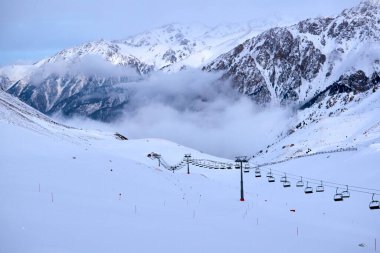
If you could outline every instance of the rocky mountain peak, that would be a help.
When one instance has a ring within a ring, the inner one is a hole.
[[[357,45],[375,46],[380,39],[380,13],[378,5],[379,0],[374,1],[366,1],[350,9],[345,10],[336,17],[306,19],[292,26],[270,29],[254,37],[218,58],[213,62],[203,68],[207,71],[219,71],[223,73],[222,78],[231,80],[240,91],[248,95],[255,101],[261,104],[272,102],[284,104],[293,103],[301,104],[320,93],[329,83],[333,83],[346,74],[349,69],[356,71],[366,68],[364,75],[347,80],[350,85],[359,80],[366,81],[373,72],[373,68],[369,68],[379,57],[375,55],[363,54],[363,48]],[[360,64],[355,57],[360,55]]]
[[[380,0],[363,0],[359,5],[352,7],[354,8],[344,10],[343,13],[343,15],[347,16],[364,15],[368,15],[372,16],[375,15],[379,15],[380,11]]]
[[[362,4],[369,5],[373,6],[378,7],[380,6],[380,0],[366,0],[362,2]]]

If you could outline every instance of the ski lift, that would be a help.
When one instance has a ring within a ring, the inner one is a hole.
[[[232,164],[228,164],[227,169],[232,169]]]
[[[313,188],[309,186],[308,187],[308,183],[307,181],[307,185],[304,191],[306,193],[304,194],[309,194],[313,193]]]
[[[343,197],[342,193],[338,193],[338,189],[339,189],[337,186],[336,193],[334,196],[334,201],[343,201]]]
[[[304,185],[304,183],[302,178],[301,176],[300,182],[299,180],[296,184],[296,187],[303,187]]]
[[[240,164],[237,162],[235,165],[235,169],[240,169]]]
[[[273,183],[271,182],[275,182],[275,179],[272,173],[271,168],[270,170],[267,174],[268,182]]]
[[[220,165],[220,169],[226,169],[226,167],[222,165]]]
[[[287,180],[286,173],[285,176],[283,183],[283,187],[286,188],[290,187],[291,185],[290,181]]]
[[[281,177],[280,182],[284,182],[283,183],[287,180],[286,174],[285,172],[285,176]]]
[[[374,200],[374,198],[375,194],[373,193],[372,197],[372,201],[370,202],[369,207],[371,210],[378,209],[380,209],[380,202],[378,200]]]
[[[316,188],[316,192],[324,192],[324,188],[323,183],[321,180],[321,185],[317,186]]]
[[[290,187],[291,185],[290,181],[286,180],[283,184],[283,187],[286,188]]]
[[[342,192],[342,197],[345,198],[349,198],[350,196],[350,192],[348,190],[348,185],[346,185],[346,190]]]
[[[256,178],[261,177],[261,172],[258,166],[255,170],[255,177],[258,177]]]
[[[250,167],[248,163],[244,166],[244,173],[249,173]]]

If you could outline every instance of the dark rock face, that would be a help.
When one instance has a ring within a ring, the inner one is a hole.
[[[298,100],[298,94],[297,90],[302,84],[302,79],[309,81],[313,80],[318,74],[322,66],[326,62],[326,57],[320,50],[315,47],[311,41],[303,40],[299,37],[294,37],[290,31],[286,28],[274,28],[240,45],[230,52],[220,57],[215,61],[203,69],[207,71],[225,71],[222,78],[226,79],[230,78],[235,86],[242,92],[252,97],[252,99],[259,103],[269,103],[274,97],[279,99],[282,104]]]
[[[378,5],[369,1],[364,1],[358,6],[348,10],[343,11],[341,15],[340,14],[341,19],[336,19],[332,24],[328,30],[327,35],[332,38],[336,39],[337,42],[341,42],[346,40],[350,40],[354,38],[358,38],[363,39],[370,37],[378,40],[380,37],[379,30],[378,26],[380,22],[379,17],[380,11]]]
[[[19,97],[23,101],[27,103],[45,114],[53,114],[59,112],[66,116],[87,116],[94,119],[108,122],[113,120],[120,116],[122,107],[127,103],[127,95],[125,89],[117,87],[114,85],[127,81],[127,78],[107,78],[91,76],[64,76],[52,75],[40,82],[34,83],[28,83],[28,85],[23,85],[22,81],[18,82],[9,89],[8,92]]]
[[[335,18],[318,18],[304,20],[293,26],[282,28],[273,28],[249,40],[227,53],[222,55],[202,69],[206,71],[222,71],[222,79],[229,79],[240,92],[248,95],[259,104],[264,104],[274,101],[282,104],[297,103],[310,99],[311,95],[316,96],[321,89],[312,87],[317,80],[320,86],[327,87],[321,83],[332,83],[337,82],[345,85],[343,80],[332,79],[333,76],[339,76],[344,73],[335,73],[337,66],[351,50],[357,50],[349,43],[369,42],[380,43],[380,9],[379,5],[366,0],[356,7],[344,11]],[[358,72],[343,78],[348,78],[346,82],[350,84],[349,88],[359,92],[367,90],[366,81],[363,76],[364,72]],[[362,80],[355,84],[352,80]]]
[[[166,51],[162,58],[162,59],[167,61],[171,63],[173,63],[177,62],[176,52],[170,49],[171,50]]]
[[[371,78],[367,77],[363,71],[360,70],[355,73],[348,75],[344,75],[340,77],[338,81],[335,82],[310,100],[308,102],[301,106],[301,110],[312,107],[313,105],[317,104],[321,101],[327,97],[332,97],[338,94],[347,93],[359,93],[367,91],[373,88],[380,83],[380,78],[378,73],[374,72]]]
[[[304,21],[297,24],[297,28],[300,33],[308,33],[314,35],[321,35],[323,31],[325,31],[327,27],[334,19],[332,18],[318,18],[314,19],[308,19]]]

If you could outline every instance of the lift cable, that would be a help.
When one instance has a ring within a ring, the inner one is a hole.
[[[380,195],[380,190],[376,189],[369,188],[351,185],[334,182],[313,178],[303,176],[274,169],[269,169],[261,168],[295,159],[312,156],[333,153],[340,152],[353,151],[358,150],[355,148],[343,148],[335,150],[328,151],[324,151],[298,156],[292,157],[278,161],[260,164],[252,166],[247,170],[260,169],[269,172],[273,175],[280,176],[286,175],[287,178],[296,180],[301,178],[311,184],[320,185],[323,181],[323,186],[336,189],[349,189],[349,191],[367,194],[374,195]],[[203,159],[191,158],[188,162],[194,165],[209,168],[225,168],[230,167],[234,164],[232,163],[211,160],[207,159]],[[160,156],[159,158],[155,157],[156,159],[160,159],[161,163],[163,167],[171,171],[178,170],[182,169],[186,164],[185,158],[178,163],[174,165],[170,165]]]

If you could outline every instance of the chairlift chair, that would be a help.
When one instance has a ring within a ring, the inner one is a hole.
[[[299,180],[296,184],[296,187],[303,187],[304,185],[304,183],[302,178],[301,176],[300,182]]]
[[[285,172],[285,176],[281,177],[280,182],[284,183],[287,179],[286,174]]]
[[[375,194],[373,193],[372,197],[372,201],[370,202],[369,207],[371,210],[380,209],[380,202],[378,200],[374,200],[374,198]]]
[[[271,168],[269,172],[268,172],[266,177],[268,178],[268,182],[275,182],[275,179],[272,173]]]
[[[240,169],[240,164],[238,163],[235,164],[235,169]]]
[[[316,192],[324,192],[324,188],[323,183],[321,180],[321,185],[317,186],[316,188]]]
[[[291,187],[291,185],[290,181],[286,180],[283,184],[283,187],[286,188]]]
[[[287,180],[286,174],[285,174],[283,183],[283,187],[286,188],[290,187],[291,185],[290,181]]]
[[[258,177],[256,178],[261,177],[261,172],[259,168],[257,167],[255,170],[255,177]]]
[[[346,190],[342,192],[342,197],[345,198],[349,198],[350,197],[350,193],[348,189],[348,185],[346,185]]]
[[[246,164],[244,167],[244,173],[249,173],[250,168],[249,164]]]
[[[343,201],[343,197],[342,193],[338,193],[338,189],[339,189],[337,186],[336,193],[334,196],[334,201]]]
[[[232,169],[232,164],[228,164],[227,169]]]
[[[307,185],[304,191],[306,195],[307,194],[312,194],[313,192],[313,188],[309,186],[308,187],[308,183],[307,181]]]

